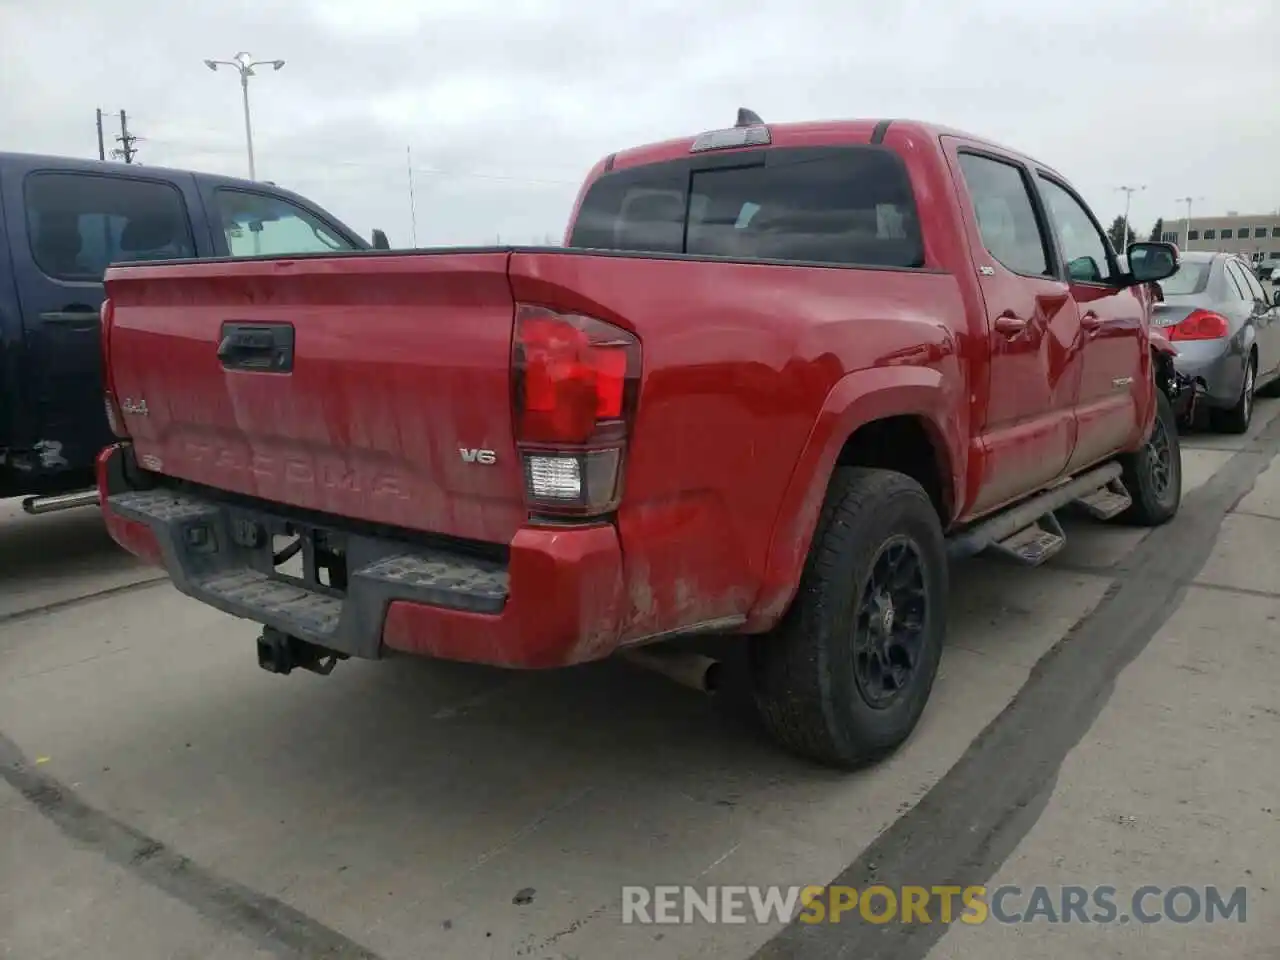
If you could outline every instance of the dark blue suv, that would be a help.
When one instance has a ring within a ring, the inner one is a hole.
[[[273,185],[193,172],[55,157],[0,153],[0,497],[27,496],[26,507],[32,513],[92,502],[92,468],[97,453],[111,441],[103,406],[98,314],[103,298],[103,272],[112,262],[348,251],[372,246],[338,220],[304,198]],[[386,248],[386,236],[375,230],[373,247]]]

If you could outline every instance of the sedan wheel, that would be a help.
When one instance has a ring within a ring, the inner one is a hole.
[[[1253,412],[1256,377],[1256,357],[1250,355],[1245,368],[1241,394],[1236,404],[1230,409],[1212,411],[1211,419],[1214,427],[1224,433],[1241,434],[1248,430]]]

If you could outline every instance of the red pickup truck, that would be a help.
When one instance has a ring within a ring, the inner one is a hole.
[[[264,668],[329,670],[337,660],[398,652],[520,668],[559,667],[646,647],[637,659],[686,648],[663,642],[703,633],[748,635],[754,697],[766,726],[791,750],[836,766],[858,765],[893,750],[917,724],[935,676],[947,622],[948,560],[990,549],[1034,565],[1063,544],[1055,512],[1074,503],[1100,517],[1159,525],[1177,512],[1181,491],[1172,366],[1148,333],[1151,284],[1177,270],[1176,248],[1138,243],[1119,261],[1094,216],[1063,177],[1037,161],[971,136],[902,120],[767,125],[745,110],[734,127],[613,154],[594,167],[581,191],[563,248],[492,248],[278,257],[119,266],[109,270],[102,322],[108,413],[119,440],[98,461],[105,522],[120,545],[166,568],[180,591],[264,627],[258,653]]]

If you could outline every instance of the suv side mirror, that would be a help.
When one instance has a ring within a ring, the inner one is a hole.
[[[374,229],[372,232],[372,248],[379,250],[390,250],[390,245],[386,233],[380,229]]]
[[[1127,257],[1130,269],[1131,283],[1135,284],[1156,282],[1166,279],[1176,273],[1180,264],[1179,252],[1173,244],[1162,242],[1144,241],[1131,243],[1127,249]]]

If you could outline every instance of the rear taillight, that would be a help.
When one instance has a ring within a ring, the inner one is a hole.
[[[635,411],[641,368],[641,344],[632,333],[614,325],[583,315],[556,312],[545,307],[521,304],[516,309],[512,362],[515,432],[523,463],[527,501],[532,512],[592,517],[615,509],[621,494],[621,476],[628,433]]]
[[[1198,309],[1193,311],[1184,319],[1167,329],[1170,341],[1198,341],[1222,339],[1228,335],[1229,323],[1225,317],[1212,311]]]
[[[108,297],[103,302],[100,312],[100,343],[102,367],[102,380],[104,391],[104,407],[109,427],[115,436],[122,439],[128,439],[129,435],[114,388],[110,362],[110,339],[114,310],[113,301]]]

